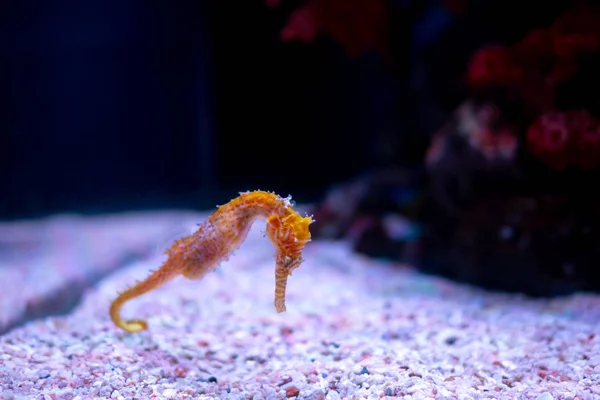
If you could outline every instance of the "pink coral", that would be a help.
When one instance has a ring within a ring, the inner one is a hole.
[[[567,111],[556,111],[548,112],[540,116],[527,130],[527,144],[532,154],[558,170],[562,170],[569,166],[575,166],[586,169],[593,168],[599,164],[600,154],[600,126],[597,119],[585,110],[571,110]]]

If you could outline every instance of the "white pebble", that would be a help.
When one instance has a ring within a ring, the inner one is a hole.
[[[173,389],[170,388],[163,391],[162,395],[166,398],[169,399],[175,398],[177,395],[177,390]]]
[[[337,391],[332,390],[330,391],[329,391],[326,397],[326,400],[341,400],[341,397]]]

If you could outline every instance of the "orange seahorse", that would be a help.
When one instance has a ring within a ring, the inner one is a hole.
[[[291,197],[283,198],[273,193],[262,191],[244,192],[243,194],[217,209],[192,235],[176,240],[166,252],[168,258],[160,268],[152,273],[144,280],[122,292],[112,303],[110,309],[110,317],[117,326],[129,332],[139,332],[148,328],[146,321],[137,319],[123,320],[120,315],[121,308],[128,301],[144,294],[166,283],[180,274],[189,279],[199,279],[209,272],[215,270],[219,263],[227,259],[245,240],[252,225],[259,218],[266,218],[267,224],[266,233],[276,249],[275,288],[275,296],[274,305],[277,312],[285,311],[285,296],[288,276],[302,263],[302,249],[312,238],[308,227],[313,221],[312,216],[301,217],[293,208]]]

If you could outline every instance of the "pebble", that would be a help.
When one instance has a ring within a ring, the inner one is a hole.
[[[281,379],[277,385],[280,386],[282,386],[293,381],[293,378],[290,376],[282,376]]]
[[[177,395],[178,394],[176,389],[175,389],[170,388],[163,391],[162,394],[166,399],[172,399],[176,397]]]
[[[46,379],[50,377],[50,372],[47,370],[41,370],[40,372],[39,370],[38,377],[41,379]]]
[[[325,395],[323,391],[319,389],[320,390],[316,390],[307,395],[302,397],[302,400],[325,400]]]
[[[286,390],[286,397],[296,397],[299,395],[300,391],[296,386],[289,386]]]
[[[340,395],[337,391],[333,390],[331,390],[327,393],[326,398],[326,400],[341,400],[341,396]]]

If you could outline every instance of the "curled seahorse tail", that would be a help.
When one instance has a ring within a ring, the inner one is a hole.
[[[277,266],[275,270],[275,297],[274,304],[275,308],[278,313],[285,312],[286,308],[285,302],[287,281],[289,273],[287,269]]]
[[[113,322],[119,327],[128,332],[134,333],[148,329],[147,321],[139,319],[123,320],[120,314],[121,309],[124,304],[129,301],[163,285],[177,276],[180,272],[172,268],[168,260],[161,268],[153,272],[145,279],[121,293],[112,303],[110,309],[110,316]]]

